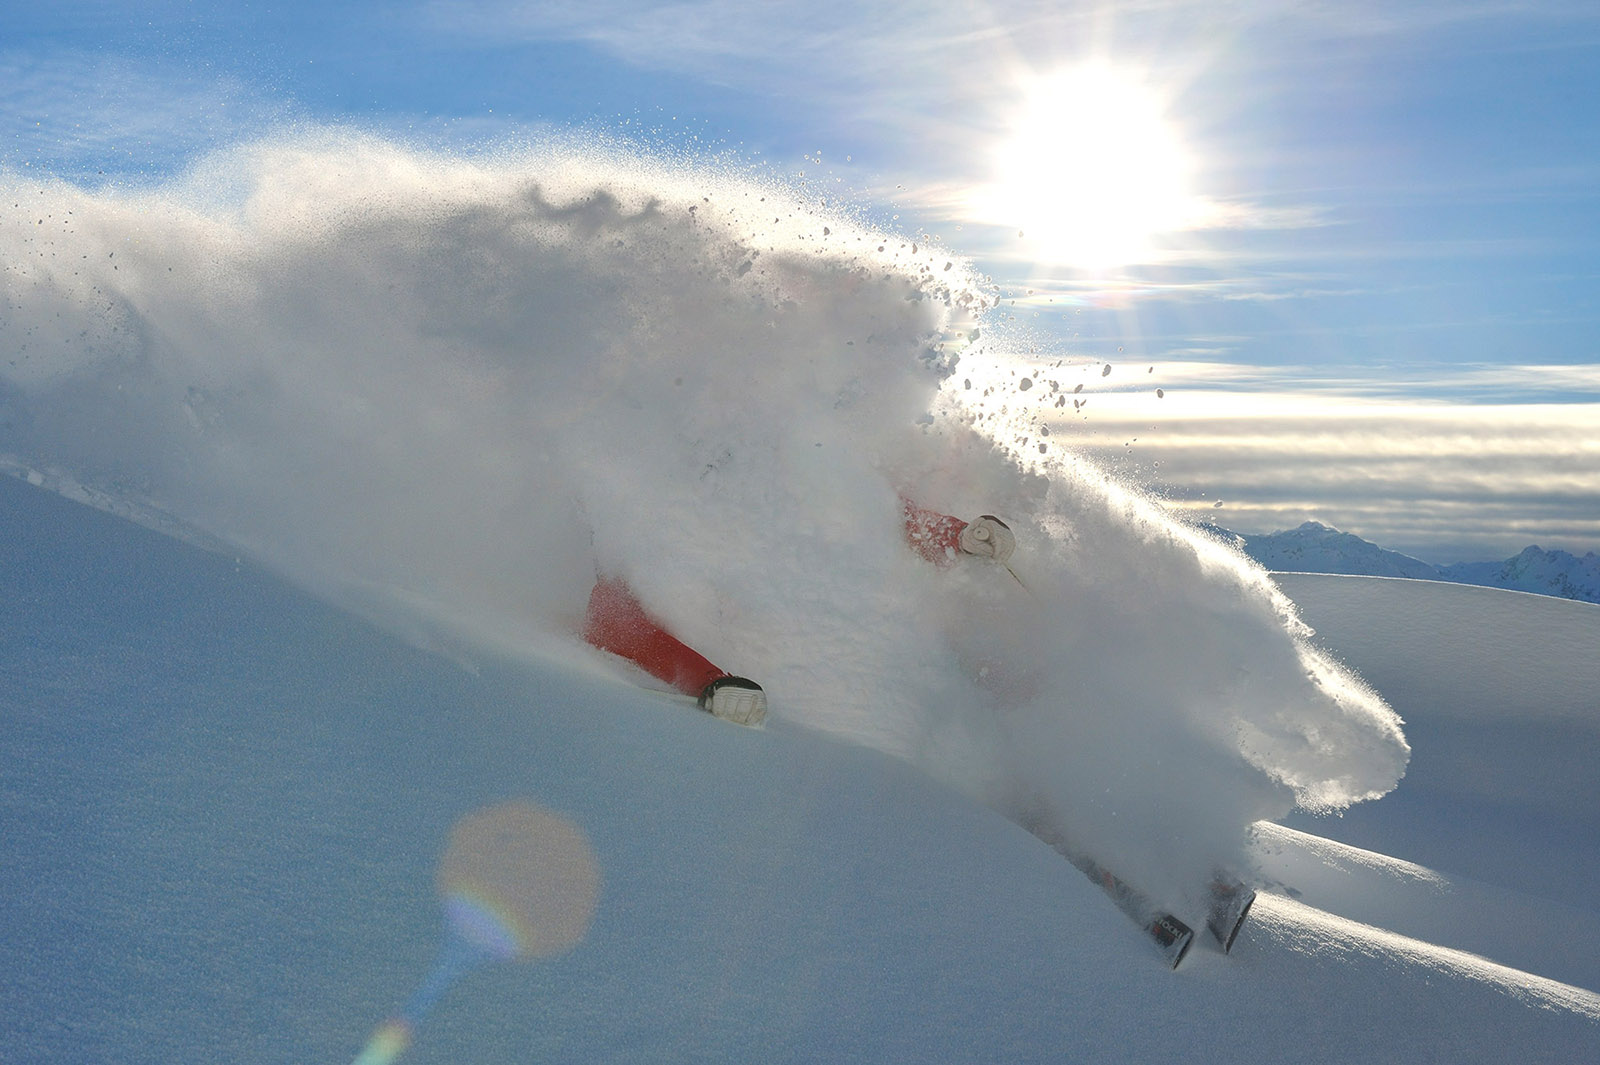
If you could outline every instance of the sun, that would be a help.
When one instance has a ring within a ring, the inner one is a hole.
[[[1156,253],[1159,236],[1185,227],[1196,214],[1198,201],[1190,190],[1191,160],[1167,116],[1162,96],[1132,72],[1098,62],[1034,77],[1027,83],[1006,135],[992,153],[994,180],[977,195],[983,220],[1016,227],[1033,246],[1038,260],[1097,272],[1148,260]]]

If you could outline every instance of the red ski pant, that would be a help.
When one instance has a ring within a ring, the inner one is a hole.
[[[686,694],[699,696],[712,681],[730,675],[668,632],[658,621],[650,617],[624,580],[604,575],[597,580],[589,599],[582,636],[593,646],[632,661],[655,678]],[[959,537],[967,522],[903,501],[903,532],[909,546],[928,561],[943,565],[959,551]]]
[[[684,693],[697,696],[713,681],[728,674],[672,635],[647,614],[627,584],[619,579],[603,577],[596,582],[589,599],[583,636],[591,645],[633,661],[651,675]]]

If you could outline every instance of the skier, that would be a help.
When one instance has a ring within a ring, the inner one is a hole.
[[[602,574],[591,591],[582,636],[593,646],[627,659],[679,692],[696,697],[700,707],[718,717],[745,726],[758,726],[766,716],[767,700],[763,688],[753,680],[726,672],[676,637],[648,613],[624,580]],[[1015,537],[1008,525],[995,515],[983,515],[970,522],[921,507],[902,497],[903,533],[908,546],[928,562],[943,568],[964,554],[1006,563],[1015,551]],[[1159,908],[1139,890],[1069,844],[1049,823],[1012,811],[1015,820],[1064,855],[1111,896],[1116,905],[1147,932],[1174,968],[1183,960],[1195,936],[1188,924]],[[1219,870],[1209,888],[1207,927],[1225,954],[1230,950],[1255,898],[1255,892],[1231,874]]]
[[[722,719],[749,726],[758,725],[766,716],[767,702],[764,690],[754,681],[722,669],[670,633],[647,612],[624,580],[601,574],[589,597],[582,637],[596,648],[624,657],[679,692],[696,697],[701,708]],[[1014,551],[1015,539],[1009,527],[997,517],[985,514],[970,523],[902,500],[904,533],[908,545],[929,562],[943,567],[962,554],[1005,562]]]

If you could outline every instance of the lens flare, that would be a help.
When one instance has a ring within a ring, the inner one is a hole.
[[[439,868],[437,886],[445,907],[447,926],[456,935],[479,946],[492,956],[524,960],[546,956],[568,949],[582,939],[591,921],[598,894],[598,875],[593,854],[582,832],[566,819],[526,802],[510,802],[474,813],[457,822]]]
[[[353,1065],[389,1065],[411,1045],[415,1030],[442,995],[465,975],[489,963],[546,957],[574,947],[586,934],[597,904],[600,883],[597,860],[582,830],[565,818],[525,801],[512,801],[470,813],[455,824],[438,870],[437,884],[444,913],[444,941],[433,969],[399,1013],[378,1026]]]
[[[385,1065],[396,1060],[411,1044],[412,1033],[411,1024],[401,1019],[395,1018],[384,1022],[374,1032],[367,1045],[354,1061],[352,1065]]]

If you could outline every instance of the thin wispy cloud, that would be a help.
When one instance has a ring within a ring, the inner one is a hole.
[[[1399,5],[1378,0],[1357,0],[1348,3],[1337,0],[1315,0],[1311,2],[1286,2],[1262,6],[1275,7],[1329,36],[1356,38],[1411,36],[1440,31],[1451,27],[1472,24],[1513,21],[1554,26],[1577,24],[1600,25],[1600,17],[1593,5],[1577,0],[1484,0],[1463,3],[1444,0]]]
[[[545,3],[522,0],[470,0],[460,3],[439,1],[421,5],[420,20],[433,30],[482,39],[565,40],[588,42],[627,62],[646,68],[694,75],[714,84],[733,84],[748,88],[781,88],[795,78],[804,78],[815,88],[868,82],[927,63],[930,54],[982,35],[969,19],[963,31],[952,35],[947,6],[894,2],[864,6],[823,0],[819,3],[754,5],[733,0],[642,3],[614,0],[577,3]]]
[[[0,52],[0,162],[14,168],[37,166],[68,174],[127,167],[160,169],[206,148],[233,141],[287,119],[291,110],[285,102],[268,97],[237,77],[196,72],[173,64],[103,53],[69,49],[38,53]]]
[[[1396,37],[1430,33],[1451,25],[1504,21],[1600,24],[1592,5],[1528,0],[1463,3],[1440,0],[1398,6],[1378,0],[1306,3],[1301,0],[1261,0],[1233,5],[1224,12],[1204,0],[1151,0],[1118,4],[1112,10],[1102,3],[1053,0],[997,0],[981,5],[955,0],[893,0],[866,6],[841,0],[818,0],[814,3],[753,5],[735,0],[662,0],[642,3],[625,0],[432,0],[420,6],[428,22],[436,27],[481,34],[515,32],[547,39],[582,39],[604,44],[631,60],[679,68],[697,59],[770,59],[792,63],[836,47],[873,50],[894,44],[904,55],[928,55],[1005,36],[1023,41],[1053,32],[1093,30],[1104,40],[1122,24],[1157,24],[1188,30],[1205,24],[1235,33],[1254,24],[1296,24],[1307,38]]]
[[[969,217],[971,181],[947,179],[910,185],[881,183],[862,187],[864,193],[883,202],[889,202],[930,219],[929,225],[963,226],[972,229],[966,243],[973,244],[984,257],[996,261],[1027,261],[1027,250],[1016,247],[1017,227],[978,222]],[[1251,202],[1243,199],[1224,200],[1197,194],[1193,199],[1193,215],[1182,228],[1196,235],[1214,231],[1266,231],[1291,232],[1345,225],[1332,208],[1310,204],[1286,205]],[[1216,262],[1221,254],[1216,248],[1202,252],[1192,248],[1179,247],[1162,249],[1154,261],[1167,263],[1202,257],[1208,262]]]
[[[1215,405],[1219,417],[1229,417],[1239,404],[1270,402],[1260,398],[1264,393],[1279,410],[1291,402],[1295,408],[1320,405],[1334,409],[1343,403],[1382,400],[1420,404],[1489,404],[1500,407],[1542,406],[1562,397],[1573,404],[1600,403],[1600,364],[1410,364],[1383,368],[1349,365],[1267,365],[1245,364],[1204,357],[1223,349],[1190,349],[1189,357],[1149,364],[1147,374],[1169,392],[1202,389],[1218,394]],[[1130,385],[1125,374],[1107,378],[1100,390],[1109,393],[1144,389],[1143,381]],[[1563,433],[1572,426],[1567,417],[1552,414]],[[1600,439],[1600,422],[1595,423],[1595,436]]]
[[[1104,379],[1093,366],[1078,379],[1087,385],[1066,408],[1008,409],[1017,434],[1053,447],[1069,447],[1150,488],[1183,517],[1251,533],[1272,532],[1315,520],[1434,562],[1506,558],[1532,543],[1582,553],[1600,547],[1600,365],[1443,366],[1375,376],[1342,368],[1240,366],[1216,360],[1118,368]]]

